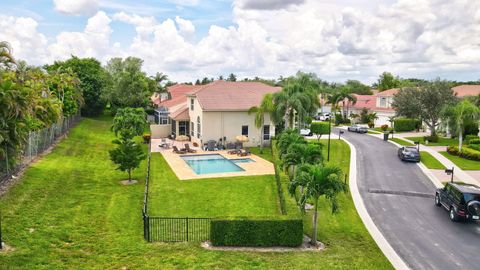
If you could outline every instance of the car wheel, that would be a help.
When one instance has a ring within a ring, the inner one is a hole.
[[[460,219],[459,218],[455,211],[453,207],[451,207],[450,210],[449,214],[450,218],[451,221],[456,222]]]
[[[440,198],[438,192],[435,196],[435,205],[437,206],[441,206]]]

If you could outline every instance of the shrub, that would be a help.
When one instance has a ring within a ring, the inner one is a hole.
[[[480,144],[480,138],[476,139],[470,139],[468,142],[468,144],[472,145],[473,144]]]
[[[149,115],[154,115],[155,110],[152,108],[146,108],[145,111],[146,114]]]
[[[463,158],[473,160],[480,161],[480,151],[464,147],[461,152],[459,150],[457,146],[450,146],[447,148],[447,152],[453,155],[459,156]]]
[[[389,126],[385,124],[380,127],[382,131],[387,131]]]
[[[281,246],[294,247],[301,245],[303,238],[303,220],[289,217],[276,217],[274,218],[257,218],[253,219],[245,218],[235,218],[215,219],[211,221],[211,228],[210,237],[211,241],[214,246],[240,246],[263,247]]]
[[[374,123],[372,122],[368,122],[368,126],[369,128],[373,128],[374,127]]]
[[[480,138],[476,135],[466,135],[465,138],[466,143],[469,144],[471,140],[478,139]]]
[[[398,132],[407,131],[412,131],[416,129],[421,123],[420,121],[416,119],[406,118],[398,118],[394,120],[394,130]]]
[[[474,135],[475,137],[478,133],[479,129],[478,123],[469,123],[465,125],[464,130],[464,135],[468,136],[470,135]]]
[[[471,144],[467,146],[468,148],[478,151],[480,151],[480,145],[478,144]]]
[[[439,142],[439,137],[438,135],[435,135],[431,136],[424,136],[424,141],[432,142],[435,143]]]
[[[328,134],[330,130],[330,123],[328,122],[312,122],[310,126],[310,129],[313,134],[317,135],[317,138],[320,139],[321,135]]]

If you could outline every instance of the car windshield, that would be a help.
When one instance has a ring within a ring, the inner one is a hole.
[[[468,193],[464,193],[464,198],[467,203],[471,201],[471,200],[475,200],[480,201],[480,194],[474,194]]]
[[[404,148],[405,152],[410,153],[418,153],[418,152],[417,148],[412,148],[406,147]]]

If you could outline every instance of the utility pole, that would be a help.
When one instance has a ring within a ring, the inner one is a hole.
[[[328,143],[328,148],[327,161],[329,161],[330,157],[330,145],[331,129],[331,115],[329,118],[329,128]]]

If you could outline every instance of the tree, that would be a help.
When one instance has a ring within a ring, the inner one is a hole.
[[[332,93],[331,102],[337,105],[340,101],[342,104],[342,108],[343,112],[342,114],[343,118],[347,118],[348,116],[348,108],[349,110],[348,104],[352,104],[353,105],[356,103],[357,99],[355,95],[351,91],[350,87],[346,86],[342,86]]]
[[[150,97],[156,88],[152,86],[151,80],[142,69],[143,60],[133,57],[129,57],[125,59],[119,58],[113,58],[108,61],[106,68],[108,75],[108,82],[104,97],[111,106],[112,114],[115,114],[116,110],[119,108],[131,107],[136,108],[140,107],[145,108],[150,102]]]
[[[468,99],[464,99],[455,105],[448,106],[444,109],[443,113],[444,117],[448,122],[449,126],[455,131],[458,136],[459,142],[459,151],[462,151],[463,135],[465,128],[468,124],[473,124],[478,122],[480,114],[480,109]]]
[[[312,122],[310,126],[310,130],[312,133],[317,135],[317,140],[319,141],[322,135],[331,133],[330,132],[330,123],[324,122]]]
[[[290,145],[298,143],[306,143],[306,142],[303,136],[299,135],[297,131],[292,129],[288,129],[290,130],[286,130],[279,135],[277,142],[277,144],[279,155],[282,159],[284,153],[285,155]]]
[[[57,96],[57,97],[63,104],[62,108],[64,116],[68,116],[75,115],[80,109],[84,102],[83,98],[82,93],[79,87],[79,83],[80,83],[78,79],[71,69],[68,69],[65,71],[58,70],[50,73],[46,78],[47,85],[51,92]]]
[[[267,93],[263,98],[259,106],[255,106],[250,108],[248,112],[248,114],[255,113],[255,126],[260,129],[261,134],[260,137],[260,153],[263,153],[264,135],[264,130],[263,130],[265,114],[272,114],[274,110],[273,97],[272,93]]]
[[[289,191],[292,196],[295,196],[298,187],[303,187],[304,191],[301,195],[299,203],[303,212],[304,212],[306,202],[309,200],[313,201],[314,206],[313,225],[313,229],[311,237],[311,245],[317,245],[317,232],[318,210],[319,198],[323,196],[330,201],[332,213],[336,213],[338,210],[338,204],[336,198],[339,193],[347,191],[347,185],[342,180],[342,170],[336,166],[328,166],[304,164],[299,167],[296,172],[296,176],[294,180],[290,182]]]
[[[0,41],[0,68],[4,68],[9,69],[15,65],[16,63],[12,53],[12,49],[9,43],[5,41]]]
[[[285,169],[303,164],[315,164],[323,162],[322,148],[320,144],[304,143],[292,143],[288,148],[286,154],[282,157],[282,162]]]
[[[227,81],[235,82],[237,79],[236,75],[232,73],[231,72],[227,79]]]
[[[357,80],[347,80],[345,85],[351,90],[351,93],[353,93],[361,95],[371,95],[373,94],[369,86],[366,85]]]
[[[70,69],[76,75],[79,80],[79,87],[83,95],[84,105],[81,109],[81,114],[84,116],[96,116],[100,115],[105,107],[105,101],[103,98],[106,86],[107,86],[107,73],[98,60],[94,58],[80,58],[73,55],[71,58],[65,61],[56,61],[51,65],[46,65],[45,68],[49,73],[61,72],[65,72]]]
[[[436,130],[442,115],[442,111],[444,107],[452,104],[455,100],[454,92],[451,88],[451,83],[447,81],[436,79],[421,87],[409,88],[403,88],[394,96],[392,106],[396,110],[396,114],[408,117],[409,118],[421,118],[429,128],[431,132],[431,136],[436,136]]]
[[[388,72],[383,72],[379,77],[378,81],[377,82],[377,87],[380,91],[389,90],[387,89],[397,88],[401,86],[401,80],[398,76],[396,77],[392,74]]]
[[[128,172],[128,181],[131,182],[131,172],[140,166],[141,161],[145,159],[146,155],[143,151],[141,145],[130,138],[134,136],[128,132],[123,132],[120,139],[115,140],[112,142],[118,146],[109,152],[110,158],[117,166],[116,170],[119,170],[124,172]]]
[[[118,133],[122,134],[126,134],[126,136],[138,136],[142,135],[148,123],[146,120],[146,114],[144,108],[121,108],[123,109],[118,109],[116,114],[113,120],[113,123],[111,129],[117,136]]]

